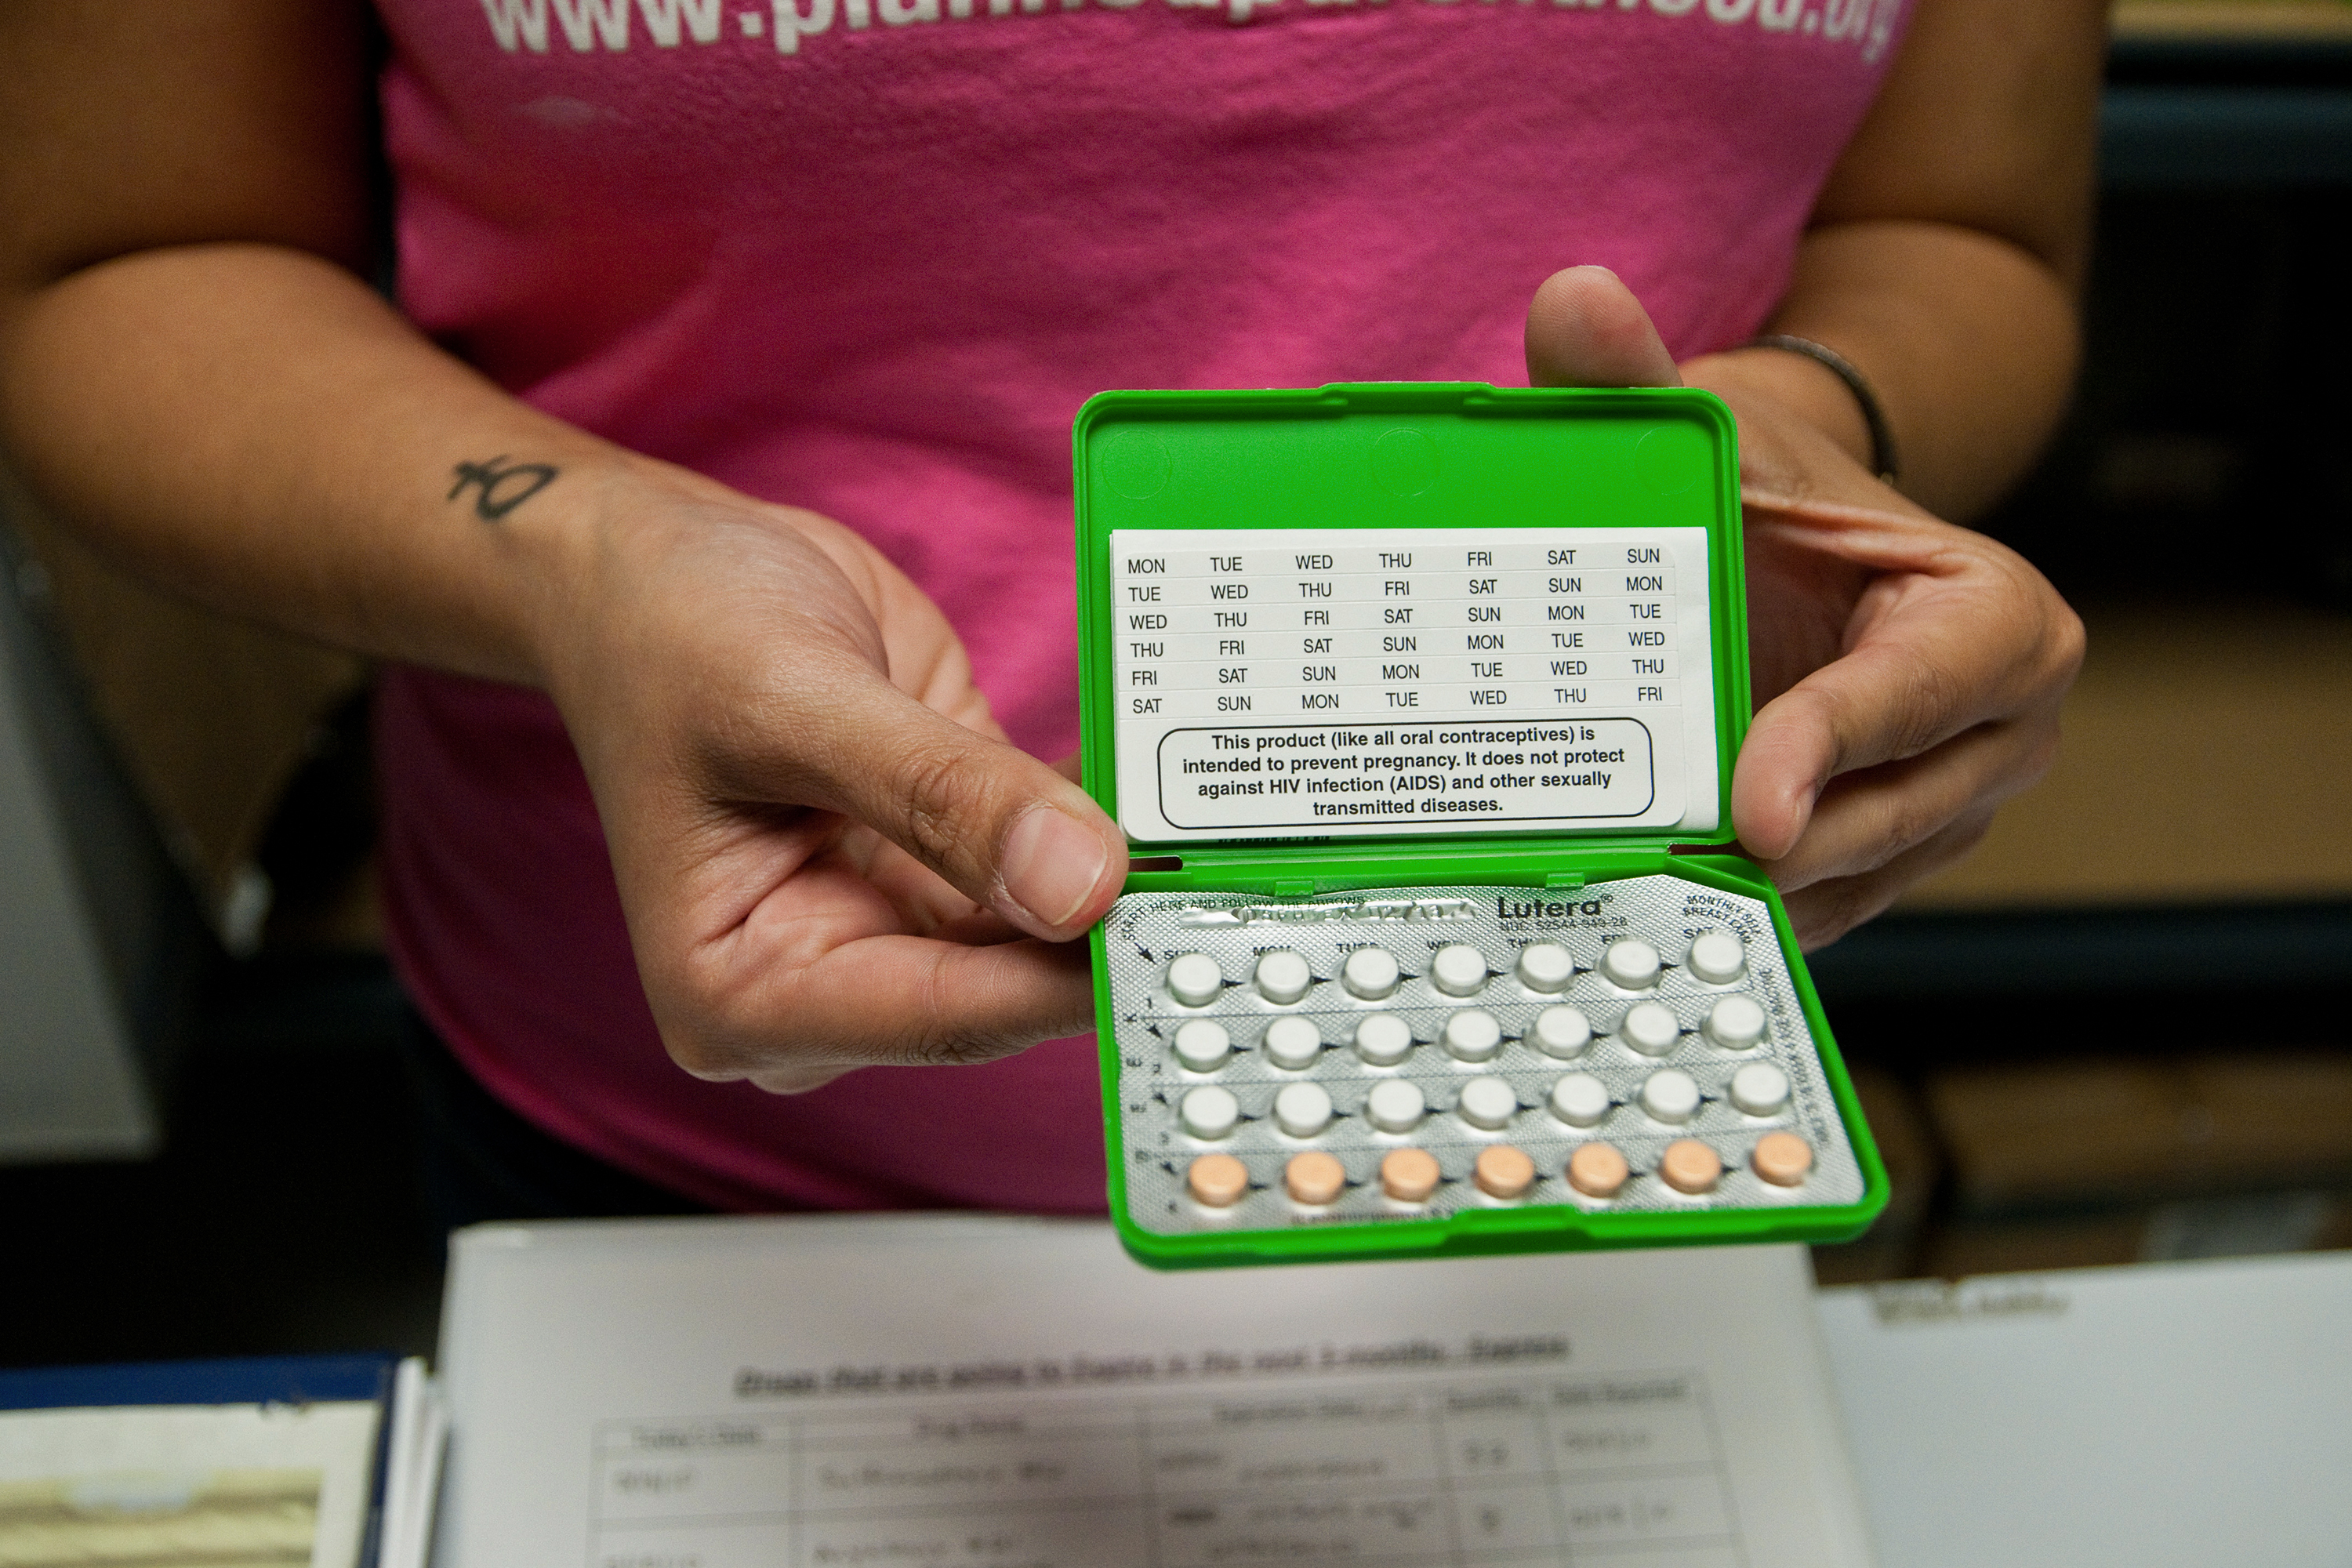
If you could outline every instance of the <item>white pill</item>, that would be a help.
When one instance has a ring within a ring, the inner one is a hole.
[[[1645,990],[1656,983],[1662,965],[1662,959],[1654,945],[1635,938],[1624,938],[1609,943],[1602,952],[1600,966],[1604,978],[1622,990]]]
[[[1529,989],[1543,994],[1554,994],[1565,989],[1574,977],[1575,967],[1572,956],[1567,948],[1558,943],[1544,942],[1531,945],[1521,952],[1517,965],[1517,978]]]
[[[1318,1026],[1307,1018],[1293,1016],[1277,1019],[1268,1026],[1263,1040],[1264,1055],[1277,1067],[1294,1071],[1312,1066],[1319,1055],[1322,1042]]]
[[[1673,1013],[1663,1005],[1655,1002],[1643,1002],[1628,1009],[1619,1026],[1619,1037],[1631,1047],[1650,1056],[1661,1056],[1671,1050],[1680,1037],[1680,1026]]]
[[[1731,931],[1717,929],[1705,932],[1692,942],[1685,959],[1685,966],[1693,976],[1708,984],[1725,984],[1738,980],[1745,971],[1745,947],[1742,939]]]
[[[1563,1004],[1546,1007],[1536,1017],[1528,1037],[1545,1054],[1562,1059],[1571,1058],[1582,1053],[1591,1041],[1592,1032],[1589,1020],[1580,1008]]]
[[[1355,1032],[1354,1044],[1358,1056],[1370,1066],[1392,1066],[1402,1061],[1411,1053],[1414,1042],[1409,1025],[1396,1014],[1373,1014],[1361,1020]]]
[[[1704,1032],[1711,1041],[1727,1049],[1744,1049],[1753,1046],[1763,1037],[1766,1022],[1764,1011],[1753,998],[1743,994],[1720,998],[1710,1009],[1704,1025]]]
[[[1344,987],[1349,994],[1365,1000],[1381,1000],[1393,994],[1401,983],[1401,969],[1392,954],[1379,948],[1363,948],[1350,954],[1344,964],[1342,977]]]
[[[1218,1140],[1229,1135],[1238,1122],[1240,1111],[1237,1099],[1227,1089],[1214,1086],[1204,1086],[1190,1090],[1180,1103],[1180,1119],[1185,1131],[1196,1137],[1207,1140]]]
[[[1601,1081],[1591,1074],[1580,1072],[1564,1075],[1555,1083],[1549,1098],[1549,1107],[1554,1116],[1570,1126],[1586,1127],[1596,1125],[1607,1117],[1612,1107],[1609,1092]]]
[[[1223,1026],[1211,1020],[1195,1019],[1181,1026],[1175,1033],[1172,1043],[1175,1054],[1182,1065],[1192,1070],[1204,1072],[1213,1070],[1223,1062],[1231,1047],[1230,1037]]]
[[[1769,1062],[1755,1062],[1742,1068],[1732,1077],[1728,1091],[1730,1100],[1740,1110],[1754,1116],[1769,1116],[1776,1114],[1785,1108],[1790,1097],[1790,1083],[1781,1068]]]
[[[1204,954],[1188,953],[1176,958],[1170,966],[1167,982],[1170,994],[1181,1005],[1194,1007],[1204,1006],[1216,1000],[1225,983],[1217,962]]]
[[[1499,1023],[1493,1015],[1480,1009],[1465,1009],[1452,1014],[1444,1028],[1443,1044],[1448,1054],[1459,1060],[1475,1062],[1486,1060],[1495,1056],[1500,1046],[1502,1036]]]
[[[1426,1113],[1425,1097],[1418,1086],[1407,1079],[1391,1079],[1376,1084],[1366,1099],[1364,1111],[1365,1119],[1379,1131],[1393,1133],[1405,1133],[1418,1125]]]
[[[1274,1117],[1281,1131],[1294,1137],[1309,1138],[1320,1133],[1331,1121],[1335,1110],[1328,1091],[1312,1082],[1295,1082],[1286,1086],[1276,1095],[1274,1105]]]
[[[1484,986],[1489,973],[1486,959],[1479,950],[1467,944],[1456,943],[1441,948],[1433,957],[1430,973],[1433,984],[1439,990],[1449,994],[1463,996],[1474,994]]]
[[[1651,1116],[1663,1122],[1677,1123],[1687,1121],[1698,1108],[1701,1097],[1697,1085],[1689,1074],[1675,1068],[1665,1068],[1651,1075],[1641,1089],[1642,1104]]]
[[[1506,1127],[1518,1109],[1516,1090],[1500,1077],[1484,1076],[1471,1079],[1463,1086],[1456,1108],[1463,1120],[1478,1128],[1492,1131]]]
[[[1265,999],[1278,1005],[1289,1005],[1302,998],[1314,983],[1311,970],[1302,955],[1289,950],[1277,950],[1260,955],[1255,973],[1255,986]]]

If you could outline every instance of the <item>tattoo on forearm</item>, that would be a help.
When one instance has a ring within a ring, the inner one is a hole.
[[[457,479],[446,499],[454,501],[469,488],[478,488],[474,509],[484,521],[499,521],[556,479],[560,470],[552,465],[539,463],[510,464],[506,454],[482,461],[459,463],[453,470]]]

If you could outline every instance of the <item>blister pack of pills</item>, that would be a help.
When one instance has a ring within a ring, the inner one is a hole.
[[[1129,894],[1106,926],[1119,1066],[1118,1093],[1129,1219],[1158,1234],[1422,1219],[1561,1204],[1588,1214],[1757,1210],[1859,1202],[1864,1180],[1762,902],[1660,874],[1570,889],[1453,886],[1277,900],[1242,895]]]

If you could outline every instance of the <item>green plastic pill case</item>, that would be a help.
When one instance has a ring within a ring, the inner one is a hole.
[[[1654,1245],[1846,1239],[1886,1203],[1887,1181],[1771,882],[1732,847],[1728,784],[1751,707],[1734,420],[1717,398],[1697,389],[1500,389],[1475,384],[1360,384],[1299,390],[1102,393],[1074,426],[1084,787],[1126,830],[1135,862],[1118,903],[1091,934],[1113,1217],[1129,1252],[1149,1265],[1181,1267]]]

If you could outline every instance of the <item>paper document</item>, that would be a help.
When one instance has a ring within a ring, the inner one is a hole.
[[[2218,1563],[2260,1563],[2264,1568],[2339,1568],[2352,1561],[2352,1255],[2340,1252],[1888,1284],[1822,1292],[1820,1311],[1885,1568],[2197,1568]]]
[[[1576,1562],[1638,1568],[1822,1568],[1866,1562],[1855,1498],[1833,1416],[1801,1249],[1719,1248],[1154,1274],[1130,1262],[1099,1223],[921,1217],[598,1223],[477,1228],[457,1237],[441,1357],[453,1430],[436,1561],[442,1568],[777,1568],[898,1563],[982,1568],[1136,1568],[1318,1562],[1529,1568]]]
[[[425,1568],[447,1433],[446,1414],[437,1388],[418,1358],[406,1358],[398,1367],[385,1466],[375,1568]]]

